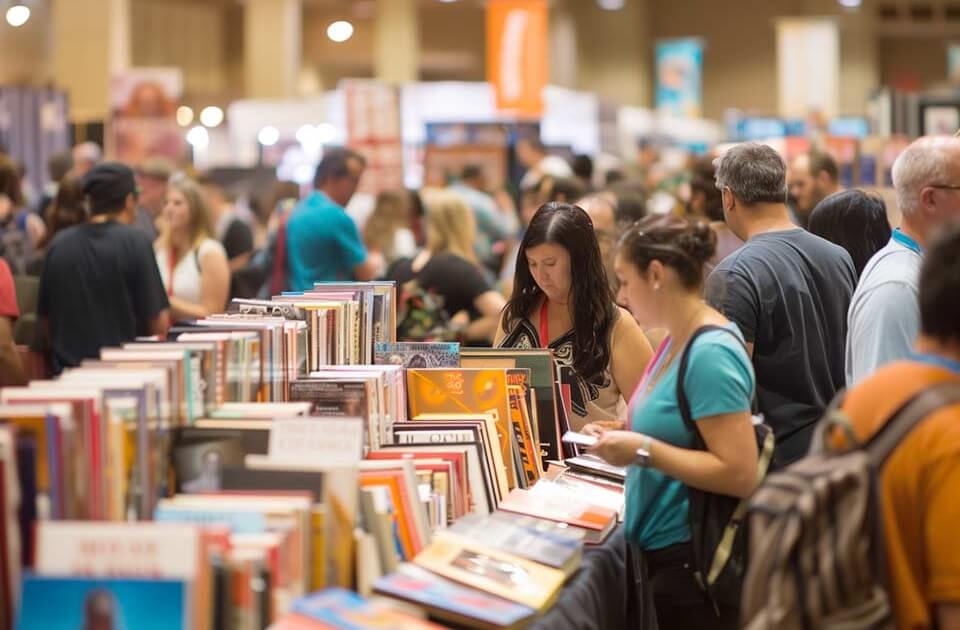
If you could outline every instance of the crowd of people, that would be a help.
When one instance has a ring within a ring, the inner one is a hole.
[[[892,169],[901,226],[892,229],[883,197],[864,190],[842,190],[835,161],[816,151],[787,162],[767,145],[745,143],[690,162],[672,209],[653,203],[655,163],[646,145],[636,173],[610,172],[602,184],[584,155],[569,164],[531,137],[519,140],[515,155],[526,171],[515,194],[489,189],[482,167],[468,164],[443,189],[381,191],[362,226],[346,211],[367,167],[363,156],[347,149],[326,150],[308,195],[285,189],[263,230],[234,205],[221,183],[207,175],[192,179],[158,159],[133,168],[107,161],[88,144],[50,163],[56,182],[31,209],[20,192],[21,173],[13,162],[0,157],[0,379],[5,385],[24,381],[12,333],[18,315],[14,276],[39,276],[35,350],[46,353],[53,374],[97,355],[100,348],[147,335],[163,336],[171,323],[222,311],[231,296],[307,290],[319,281],[389,279],[398,282],[401,334],[411,341],[455,339],[467,344],[550,349],[573,376],[571,427],[599,437],[593,452],[614,465],[631,465],[627,483],[627,539],[644,551],[660,627],[733,627],[737,611],[717,608],[704,597],[692,568],[687,496],[690,488],[736,497],[749,496],[757,482],[758,450],[751,417],[760,413],[777,437],[773,468],[785,467],[806,455],[815,426],[839,391],[850,388],[844,407],[857,431],[868,436],[909,396],[932,383],[960,378],[960,231],[950,225],[960,219],[960,138],[925,137],[908,146]],[[958,509],[949,490],[960,487],[960,441],[954,437],[960,411],[953,407],[906,441],[883,483],[888,548],[895,550],[891,581],[899,619],[908,627],[956,626],[960,558],[948,541]],[[403,324],[412,308],[434,309],[430,327]],[[697,432],[706,448],[694,448]]]

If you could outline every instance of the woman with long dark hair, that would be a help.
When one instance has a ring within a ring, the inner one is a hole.
[[[635,320],[616,304],[608,282],[591,220],[581,208],[567,203],[549,203],[542,206],[534,216],[521,242],[517,261],[512,296],[504,311],[495,342],[497,347],[534,348],[551,348],[560,364],[572,368],[577,379],[572,392],[572,428],[579,429],[589,422],[606,422],[619,427],[626,416],[626,401],[633,392],[652,355],[652,349]]]

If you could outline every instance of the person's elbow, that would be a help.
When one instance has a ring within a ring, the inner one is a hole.
[[[374,252],[369,254],[365,260],[353,269],[355,279],[359,281],[371,281],[376,279],[381,265],[379,263],[378,254]]]
[[[757,487],[759,481],[757,471],[758,462],[756,457],[750,458],[741,458],[729,464],[728,469],[728,482],[731,495],[737,498],[746,498],[753,494]]]

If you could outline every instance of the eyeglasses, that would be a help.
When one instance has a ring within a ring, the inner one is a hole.
[[[955,185],[941,184],[929,184],[925,187],[937,189],[952,190],[960,190],[960,184]]]

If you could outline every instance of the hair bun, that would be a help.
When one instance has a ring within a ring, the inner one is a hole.
[[[715,231],[704,221],[697,220],[690,223],[689,228],[679,236],[676,243],[679,248],[699,264],[705,263],[713,257],[716,251],[717,239]]]

